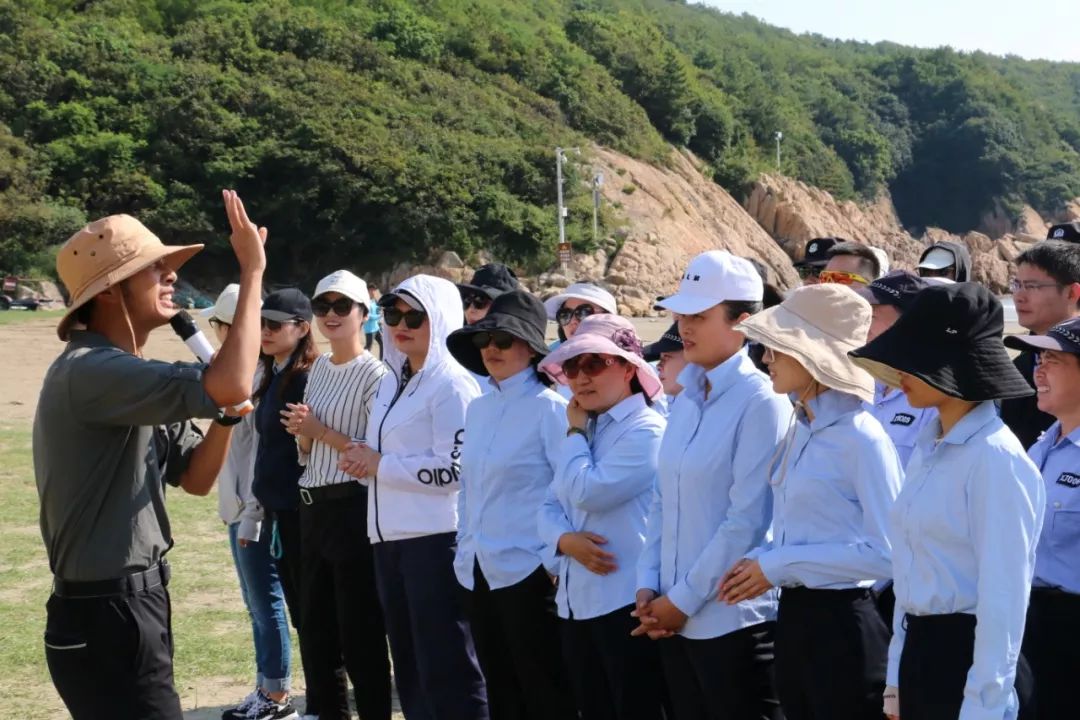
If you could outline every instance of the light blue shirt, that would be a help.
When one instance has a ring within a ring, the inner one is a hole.
[[[594,574],[571,557],[559,555],[559,583],[556,600],[560,617],[579,620],[599,617],[634,603],[636,588],[636,565],[645,541],[646,521],[656,475],[661,440],[666,423],[660,414],[648,406],[640,393],[635,393],[598,417],[590,427],[591,442],[576,433],[562,440],[555,479],[549,488],[539,514],[540,537],[548,546],[555,547],[563,533],[586,531],[600,535],[608,541],[601,548],[614,555],[617,569],[607,575]]]
[[[491,589],[504,588],[524,580],[542,564],[550,570],[556,567],[553,548],[545,548],[537,530],[537,511],[554,476],[560,445],[567,429],[566,402],[539,381],[531,367],[501,383],[491,380],[491,390],[471,402],[467,409],[461,461],[461,487],[458,500],[459,521],[455,570],[459,583],[471,591],[474,585],[474,561],[478,563]]]
[[[382,315],[381,308],[376,302],[372,301],[366,304],[369,306],[369,314],[363,325],[363,331],[365,334],[378,333],[381,331],[380,321]]]
[[[906,467],[922,428],[937,418],[937,410],[933,408],[914,408],[908,402],[905,393],[897,389],[892,389],[878,381],[875,385],[875,398],[873,403],[866,403],[865,407],[879,422],[892,441],[899,455],[902,467]]]
[[[976,621],[973,664],[967,676],[959,720],[1008,720],[1016,717],[1018,704],[1013,686],[1024,627],[1038,539],[1045,505],[1045,491],[1039,473],[1016,438],[998,417],[994,402],[982,402],[958,422],[940,442],[935,442],[942,429],[939,418],[923,428],[908,466],[906,480],[890,514],[890,522],[896,601],[893,638],[889,648],[887,684],[899,687],[899,663],[905,639],[904,615],[918,616],[957,613],[974,614]]]
[[[877,420],[864,410],[862,401],[853,395],[829,389],[807,403],[814,419],[809,422],[801,411],[791,439],[772,475],[774,501],[772,546],[756,556],[767,579],[775,585],[830,589],[847,589],[872,586],[875,580],[891,578],[891,553],[887,536],[888,514],[902,484],[903,473],[895,448]]]
[[[1028,455],[1041,471],[1046,493],[1046,518],[1036,551],[1034,586],[1058,588],[1070,593],[1080,594],[1080,427],[1060,440],[1061,423],[1056,421],[1028,451]]]
[[[787,398],[774,393],[766,376],[756,369],[744,349],[708,372],[692,363],[681,372],[678,380],[685,388],[672,408],[661,447],[658,480],[650,509],[645,547],[638,565],[638,588],[658,591],[690,617],[680,634],[692,639],[714,638],[776,618],[776,591],[771,591],[755,599],[732,606],[716,601],[720,577],[736,562],[768,539],[772,508],[768,469],[789,425],[793,408]],[[706,399],[705,382],[712,384]]]

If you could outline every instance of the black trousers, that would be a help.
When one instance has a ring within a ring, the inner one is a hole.
[[[1077,715],[1073,685],[1080,676],[1080,595],[1050,589],[1032,588],[1022,649],[1022,654],[1029,661],[1035,684],[1035,704],[1039,719],[1064,718]]]
[[[282,588],[292,625],[297,632],[300,643],[301,664],[305,679],[306,695],[305,713],[316,715],[321,714],[322,700],[319,695],[319,688],[313,686],[307,671],[309,663],[305,656],[301,589],[302,585],[302,540],[299,510],[287,510],[273,511],[272,515],[273,521],[276,525],[277,538],[280,545],[280,557],[275,559]],[[328,698],[326,703],[334,703],[334,698]],[[345,693],[348,689],[341,689],[337,694]]]
[[[480,666],[485,678],[491,720],[571,720],[576,717],[560,648],[559,621],[554,603],[555,587],[543,567],[539,566],[530,576],[514,585],[495,590],[491,589],[478,564],[474,563],[474,587],[472,591],[463,590],[463,603]]]
[[[774,660],[773,637],[775,622],[766,622],[739,630],[716,638],[697,640],[677,636],[659,641],[660,653],[675,720],[783,720],[774,684]]]
[[[366,351],[371,352],[373,345],[377,342],[379,346],[379,359],[383,359],[383,341],[381,336],[381,332],[375,332],[373,333],[366,333],[365,346]]]
[[[52,595],[47,602],[47,620],[44,638],[47,663],[54,685],[74,720],[98,720],[105,718],[120,720],[180,720],[182,716],[180,702],[173,683],[171,605],[167,588],[159,585],[152,589],[117,596],[72,599]]]
[[[303,631],[300,638],[309,693],[313,691],[321,701],[320,717],[324,720],[349,719],[347,691],[338,672],[342,662],[353,684],[355,704],[360,720],[389,720],[391,713],[390,663],[382,612],[375,586],[374,562],[372,548],[367,535],[367,496],[364,487],[356,485],[356,494],[346,497],[322,500],[300,507],[301,543],[301,610]]]
[[[879,613],[872,590],[818,590],[803,588],[785,588],[781,591],[775,635],[776,674],[777,690],[786,720],[881,720],[890,633]]]
[[[973,614],[955,613],[924,616],[905,615],[906,635],[899,668],[899,683],[900,717],[904,720],[956,720],[961,709],[967,676],[973,662],[976,619]],[[1033,677],[1029,666],[1022,653],[1017,664],[1015,688],[1019,701],[1019,720],[1030,720],[1035,716],[1033,710]]]
[[[488,720],[489,715],[485,683],[478,664],[468,623],[461,606],[460,589],[453,568],[456,544],[454,532],[415,538],[374,543],[375,568],[378,592],[383,609],[393,661],[396,684],[402,709],[407,720]]]
[[[630,615],[635,605],[629,605],[604,615],[584,620],[563,620],[561,624],[564,660],[570,676],[581,720],[661,720],[664,686],[658,644],[646,637],[631,637],[630,633],[640,623]]]

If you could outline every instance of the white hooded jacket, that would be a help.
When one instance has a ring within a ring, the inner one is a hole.
[[[482,392],[470,373],[450,355],[445,342],[448,335],[464,325],[460,294],[456,286],[446,280],[427,275],[416,275],[402,282],[392,293],[406,292],[419,300],[427,313],[431,329],[429,347],[424,366],[402,386],[400,380],[406,358],[387,336],[391,333],[383,324],[385,360],[391,371],[383,379],[373,403],[367,427],[367,443],[382,455],[374,480],[368,481],[368,533],[372,542],[407,539],[458,530],[457,498],[460,487],[460,461],[467,405]]]

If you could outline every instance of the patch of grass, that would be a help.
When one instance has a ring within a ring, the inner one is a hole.
[[[64,310],[56,309],[58,310],[40,310],[36,311],[16,310],[0,311],[0,326],[25,323],[47,319],[58,319],[63,316]]]

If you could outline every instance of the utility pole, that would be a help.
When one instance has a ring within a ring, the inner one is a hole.
[[[556,147],[557,193],[557,208],[558,218],[559,240],[560,247],[566,242],[565,225],[566,209],[564,205],[563,180],[562,168],[565,161],[565,157],[564,150],[560,147]]]
[[[601,201],[600,189],[603,183],[603,173],[595,173],[593,180],[593,235],[594,243],[598,241],[599,230],[598,219],[598,213]]]
[[[778,130],[775,132],[776,150],[776,165],[779,173],[781,166],[781,141],[783,137],[783,133]]]

